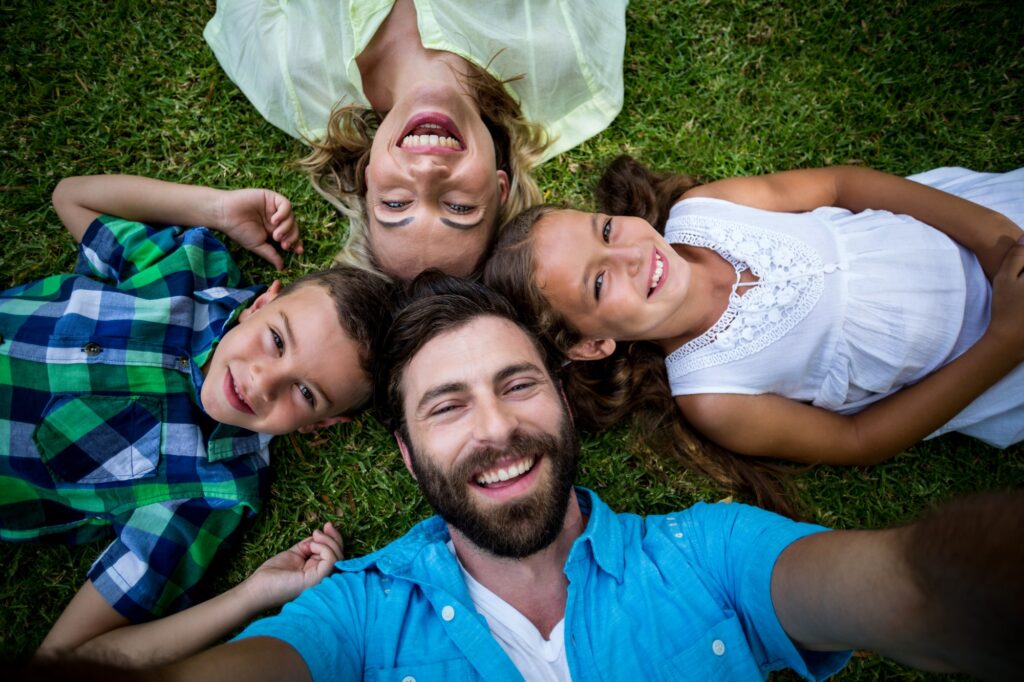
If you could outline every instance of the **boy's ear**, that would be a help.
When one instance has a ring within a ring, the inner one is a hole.
[[[411,463],[411,459],[408,447],[404,440],[398,431],[394,431],[394,436],[401,453],[404,462],[407,469],[414,479],[415,481],[416,477]]]
[[[353,421],[353,417],[344,415],[340,415],[338,416],[326,418],[298,428],[299,433],[309,433],[339,423],[347,423]]]
[[[579,342],[569,349],[567,354],[570,359],[576,361],[587,361],[603,359],[610,356],[614,351],[616,347],[616,343],[614,339],[587,339]]]
[[[240,323],[267,304],[277,298],[282,287],[280,281],[275,279],[268,289],[257,297],[248,308],[245,309],[238,317]]]

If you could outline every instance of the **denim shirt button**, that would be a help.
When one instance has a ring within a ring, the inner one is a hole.
[[[449,622],[453,620],[455,616],[455,612],[454,608],[450,605],[445,605],[441,611],[441,616],[444,621]]]

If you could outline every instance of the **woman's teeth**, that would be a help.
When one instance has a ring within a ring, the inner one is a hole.
[[[459,140],[447,134],[447,132],[443,127],[436,124],[424,124],[416,127],[418,134],[414,133],[405,136],[402,141],[401,146],[439,146],[457,150],[461,150],[462,146]],[[437,129],[438,133],[426,132]]]
[[[529,456],[511,464],[511,465],[486,471],[477,475],[476,482],[483,486],[508,480],[524,474],[533,468],[536,460],[534,456]]]

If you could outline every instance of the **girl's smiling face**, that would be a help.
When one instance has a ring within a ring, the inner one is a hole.
[[[637,217],[622,217],[565,210],[551,213],[540,219],[534,228],[533,257],[536,264],[535,281],[549,304],[567,320],[584,338],[577,350],[596,340],[634,341],[639,340],[659,341],[680,336],[687,332],[681,311],[683,302],[690,288],[691,268],[647,221]]]

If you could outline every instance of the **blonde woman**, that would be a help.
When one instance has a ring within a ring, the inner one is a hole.
[[[429,266],[465,276],[477,270],[501,226],[512,216],[541,198],[530,171],[536,165],[603,130],[621,109],[625,0],[574,4],[563,0],[474,2],[466,0],[341,0],[329,3],[222,0],[204,34],[226,72],[268,121],[312,145],[313,151],[301,161],[317,189],[350,219],[348,241],[338,260],[407,280]]]

